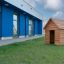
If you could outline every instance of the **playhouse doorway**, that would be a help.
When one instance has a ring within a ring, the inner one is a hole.
[[[50,30],[50,44],[54,44],[55,42],[55,31],[54,30]]]

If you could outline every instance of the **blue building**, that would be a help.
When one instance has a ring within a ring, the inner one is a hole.
[[[0,0],[0,39],[5,39],[20,38],[32,36],[38,35],[42,35],[42,16],[30,5],[25,1],[23,0]]]

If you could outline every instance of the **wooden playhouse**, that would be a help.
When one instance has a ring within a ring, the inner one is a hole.
[[[46,24],[44,28],[45,30],[45,40],[46,44],[51,44],[60,45],[64,45],[64,20],[53,19],[49,19],[48,23]]]

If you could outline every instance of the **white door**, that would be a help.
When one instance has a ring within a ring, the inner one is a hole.
[[[16,14],[14,14],[13,17],[13,36],[16,37],[17,35],[17,24],[18,18]]]
[[[29,36],[32,36],[33,28],[33,22],[31,18],[29,21]]]

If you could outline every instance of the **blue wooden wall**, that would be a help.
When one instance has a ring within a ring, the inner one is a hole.
[[[4,6],[3,5],[2,12],[2,37],[8,37],[13,36],[13,16],[14,10],[6,7]],[[19,29],[18,27],[19,31],[19,34],[18,32],[19,36],[25,36],[29,35],[29,18],[30,16],[29,15],[19,14]],[[33,35],[43,34],[42,33],[42,21],[35,18],[34,17],[33,22],[34,26],[33,24],[34,28],[33,26],[34,31],[33,29]],[[1,37],[1,32],[0,35]]]
[[[0,38],[2,35],[2,10],[0,12]],[[2,7],[0,5],[1,8],[0,9],[2,9]]]
[[[20,14],[20,24],[19,22],[20,26],[20,36],[25,36],[25,16],[22,14]]]
[[[38,34],[42,34],[42,21],[40,19],[38,22]]]
[[[29,35],[29,16],[26,15],[26,36]]]
[[[34,31],[35,35],[42,34],[42,21],[37,19],[35,19],[34,22]]]
[[[20,35],[24,36],[28,35],[29,29],[29,17],[26,15],[20,14]]]
[[[10,36],[8,37],[13,36],[13,27],[12,29],[13,25],[13,10],[9,9],[8,8],[3,6],[2,9],[2,35],[3,37],[7,37]]]

